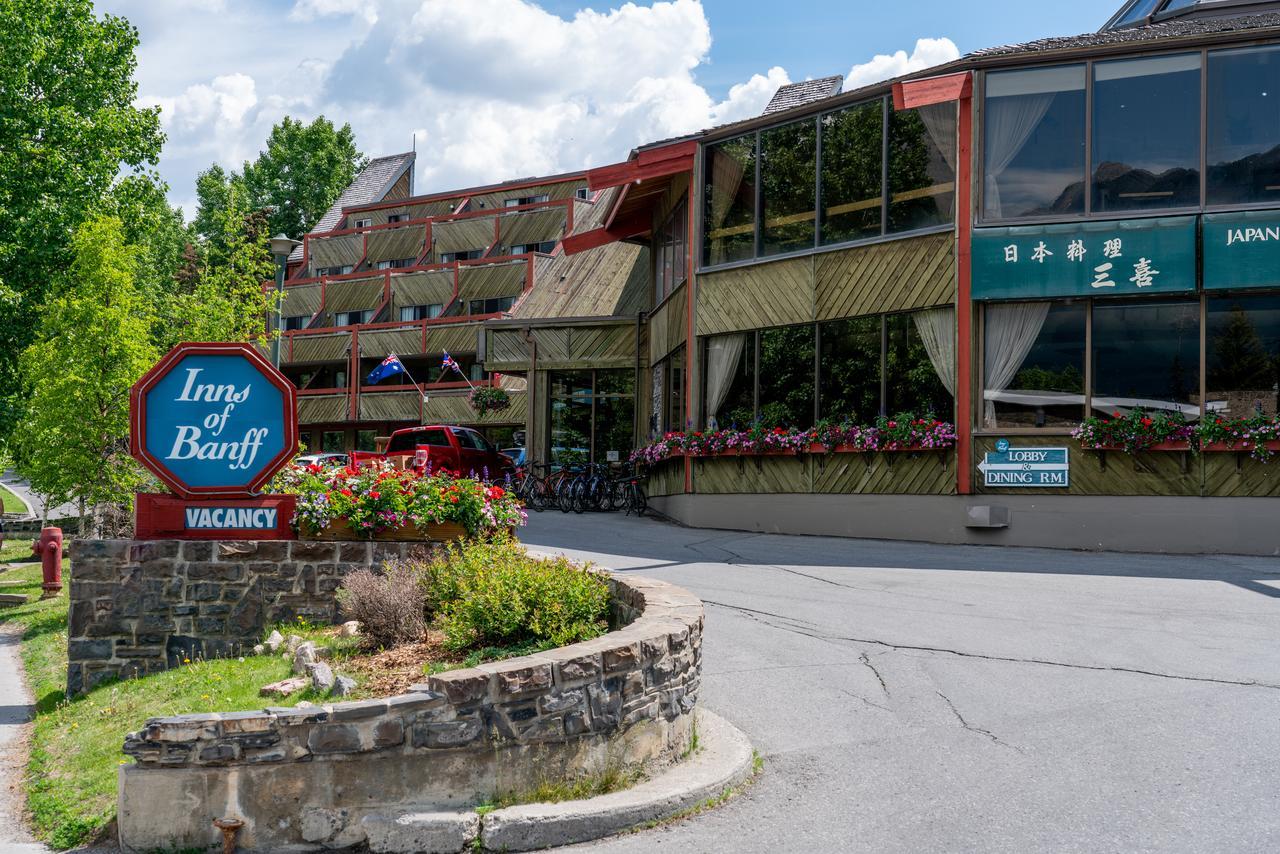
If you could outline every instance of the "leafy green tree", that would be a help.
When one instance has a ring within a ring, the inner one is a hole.
[[[248,341],[265,335],[266,312],[273,307],[273,291],[263,287],[273,277],[274,265],[267,243],[269,231],[265,211],[250,207],[242,186],[230,184],[226,204],[211,217],[208,256],[193,288],[177,296],[173,312],[173,321],[169,326],[172,339],[164,342],[167,347],[178,341]]]
[[[250,207],[266,211],[269,234],[284,233],[296,238],[310,231],[367,162],[355,145],[353,132],[349,124],[337,128],[322,115],[309,124],[286,116],[270,133],[264,149],[253,162],[245,162],[240,173],[229,172],[216,163],[197,177],[197,212],[193,220],[195,230],[209,241],[211,250],[216,254],[222,252],[220,218],[235,192],[243,192]]]
[[[71,262],[71,234],[91,217],[123,168],[130,173],[155,162],[163,142],[157,109],[137,107],[134,77],[138,33],[125,19],[111,15],[95,16],[91,0],[6,0],[0,3],[0,269],[4,269],[6,290],[0,296],[0,440],[9,435],[21,412],[17,357],[30,343],[39,324],[36,312],[49,294],[49,284]]]
[[[308,124],[286,117],[269,134],[266,148],[253,163],[245,163],[242,174],[252,205],[270,210],[268,225],[271,234],[283,233],[296,238],[311,230],[367,162],[355,145],[354,134],[349,123],[337,128],[322,115]]]
[[[72,262],[39,312],[38,338],[22,352],[19,363],[29,403],[24,418],[12,441],[17,468],[37,492],[61,500],[76,500],[95,510],[103,505],[130,504],[133,493],[148,481],[144,472],[128,453],[129,389],[159,356],[150,336],[154,325],[151,304],[137,282],[140,250],[127,243],[120,219],[101,216],[78,227],[71,240]]]

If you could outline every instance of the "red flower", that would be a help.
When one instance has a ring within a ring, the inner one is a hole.
[[[343,496],[349,497],[353,494],[351,490],[347,488],[344,488],[340,491]]]
[[[500,486],[492,486],[489,491],[489,498],[492,500],[499,500],[505,495],[505,491]]]
[[[376,491],[370,491],[368,496],[372,499],[376,499],[380,498],[380,492]]]
[[[453,495],[452,497],[451,495],[451,503],[458,503],[459,499],[457,495]]]
[[[1112,417],[1117,419],[1122,417],[1120,412],[1119,411],[1115,411],[1112,413]]]
[[[781,435],[785,433],[785,429],[780,426],[773,428],[773,434],[777,435]]]

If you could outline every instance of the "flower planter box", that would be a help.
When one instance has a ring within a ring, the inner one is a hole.
[[[403,542],[441,542],[459,540],[468,536],[465,527],[455,522],[430,523],[424,527],[420,527],[413,523],[379,532],[370,537],[359,534],[345,518],[332,521],[322,529],[315,529],[305,520],[301,522],[299,533],[301,539],[323,541],[356,541],[365,540]]]
[[[1204,452],[1226,452],[1249,453],[1253,448],[1253,442],[1241,441],[1236,443],[1218,442],[1207,443],[1201,447]],[[1280,440],[1267,440],[1263,444],[1267,451],[1280,452]]]
[[[1146,448],[1141,448],[1140,452],[1150,451],[1155,452],[1186,452],[1191,450],[1190,441],[1173,441],[1156,443]],[[1084,450],[1102,452],[1126,452],[1125,446],[1120,445],[1083,447]]]

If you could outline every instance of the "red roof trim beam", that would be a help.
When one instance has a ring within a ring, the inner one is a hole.
[[[972,94],[972,73],[968,71],[949,75],[895,83],[892,88],[894,104],[894,109],[898,111],[954,101]]]
[[[655,178],[665,177],[693,170],[698,143],[692,140],[659,148],[642,151],[625,162],[588,170],[587,175],[588,188],[595,191]]]

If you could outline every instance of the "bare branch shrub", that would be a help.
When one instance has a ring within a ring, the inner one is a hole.
[[[361,633],[373,647],[390,648],[400,644],[421,641],[425,632],[424,610],[425,596],[416,572],[411,566],[398,562],[389,562],[383,575],[367,570],[359,570],[346,576],[337,596],[345,615],[360,622]]]

